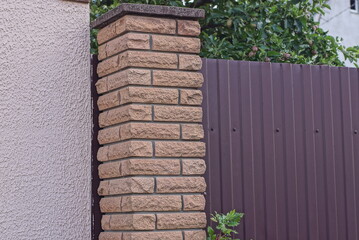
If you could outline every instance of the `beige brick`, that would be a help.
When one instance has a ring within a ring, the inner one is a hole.
[[[202,73],[194,72],[175,71],[155,70],[153,73],[153,83],[154,85],[163,86],[186,87],[192,87],[197,88],[201,87],[204,81],[204,79]]]
[[[117,91],[115,92],[108,93],[99,97],[97,102],[99,110],[101,111],[106,109],[118,106],[120,103],[119,99],[119,95]]]
[[[181,96],[180,103],[184,105],[201,105],[203,100],[202,91],[200,90],[196,90],[182,89],[181,92]]]
[[[194,53],[199,53],[201,44],[199,38],[180,37],[170,36],[157,35],[153,35],[152,38],[153,45],[151,49],[155,50],[173,52]]]
[[[96,85],[95,83],[96,89],[98,94],[101,94],[108,91],[107,81],[107,77],[106,77],[99,79],[96,83]]]
[[[135,87],[127,87],[125,88],[120,90],[120,104],[133,103],[147,103],[168,104],[178,104],[178,102],[179,94],[177,89],[157,88]]]
[[[129,177],[131,178],[126,178],[106,180],[101,181],[98,190],[98,194],[101,196],[114,195],[119,194],[142,193],[153,193],[154,191],[154,179],[152,178],[138,177]]]
[[[126,196],[122,197],[121,208],[121,212],[140,212],[161,211],[180,211],[182,207],[182,203],[181,196],[177,195],[178,196],[172,195],[147,195],[143,196]]]
[[[108,160],[112,160],[125,158],[130,157],[151,157],[153,153],[152,150],[152,144],[151,142],[139,141],[126,141],[128,142],[123,142],[115,144],[110,145],[108,148]]]
[[[114,127],[112,127],[104,129],[101,129],[98,134],[98,142],[101,144],[105,144],[113,142],[120,141],[120,127],[118,126]]]
[[[120,166],[121,168],[121,162],[110,162],[106,163],[100,164],[98,168],[99,176],[101,179],[108,178],[120,177],[121,175]]]
[[[206,165],[204,160],[200,159],[183,159],[182,162],[182,167],[183,175],[201,175],[205,173],[206,169]]]
[[[116,32],[116,23],[114,22],[99,30],[98,34],[97,35],[97,41],[99,45],[110,39],[115,37],[117,35]]]
[[[180,54],[179,57],[179,69],[184,70],[200,70],[202,67],[202,61],[199,55],[188,55]]]
[[[123,71],[112,74],[107,77],[107,85],[108,91],[125,86],[130,85],[150,85],[151,83],[151,75],[150,70],[135,69],[131,68]]]
[[[99,60],[112,56],[120,52],[130,49],[141,49],[146,50],[150,49],[150,45],[149,36],[148,34],[128,33],[124,35],[123,35],[112,40],[99,47]]]
[[[101,232],[99,236],[99,240],[123,240],[122,237],[122,233],[120,232]]]
[[[152,17],[134,16],[128,15],[121,18],[115,22],[110,24],[104,28],[99,31],[97,38],[99,45],[117,36],[129,31],[146,32],[155,33],[172,34],[176,34],[176,21],[172,19],[156,18]]]
[[[200,25],[198,21],[184,20],[177,20],[178,24],[178,33],[179,35],[192,36],[197,36],[199,35],[201,30]]]
[[[183,198],[183,209],[186,211],[203,211],[205,208],[205,197],[202,195],[184,195]]]
[[[180,211],[182,207],[182,201],[180,196],[168,195],[149,195],[147,196],[127,196],[123,198],[122,206],[122,210],[125,211]]]
[[[120,240],[183,240],[182,232],[178,231],[179,232],[170,231],[166,231],[164,232],[124,232],[123,235],[123,239]]]
[[[100,127],[104,127],[108,126],[129,121],[148,121],[152,120],[152,110],[151,106],[136,105],[130,104],[132,105],[129,105],[117,108],[104,112],[99,115],[99,123]]]
[[[206,190],[206,186],[205,179],[202,177],[158,177],[156,181],[157,181],[157,190],[155,190],[159,193],[201,193],[205,191]]]
[[[206,240],[206,232],[202,230],[195,230],[193,231],[185,231],[184,234],[184,238],[185,236],[184,240]]]
[[[99,63],[97,71],[99,76],[101,77],[128,67],[138,67],[155,68],[172,69],[176,69],[178,62],[177,55],[173,53],[164,53],[144,51],[133,51],[129,50],[124,52],[120,54],[109,58]]]
[[[205,143],[201,142],[176,142],[172,141],[170,142],[165,141],[161,142],[156,142],[155,145],[155,156],[160,157],[204,157],[205,155]]]
[[[122,126],[121,127],[120,133],[121,137],[121,140],[132,139],[130,138],[145,139],[179,139],[180,135],[180,128],[178,124],[172,124],[152,123],[129,123]]]
[[[108,146],[103,146],[105,147],[101,147],[98,149],[97,156],[97,160],[101,162],[110,160],[108,158]]]
[[[165,213],[163,214],[157,214],[157,228],[160,229],[182,229],[201,228],[205,228],[207,223],[205,213]]]
[[[154,120],[157,121],[162,121],[183,122],[202,122],[202,108],[200,107],[193,107],[171,106],[154,106]]]
[[[120,230],[154,230],[155,228],[155,215],[151,214],[121,214],[117,215],[106,215],[102,216],[102,226],[103,230],[115,230],[113,231]]]
[[[204,138],[204,133],[203,126],[200,124],[182,124],[182,139],[189,140],[199,140]]]
[[[124,176],[137,175],[179,175],[180,173],[180,161],[177,159],[129,159],[131,160],[127,160],[122,163],[122,168],[121,168],[123,177]]]

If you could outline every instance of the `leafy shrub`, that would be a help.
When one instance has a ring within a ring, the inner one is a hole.
[[[92,0],[91,7],[91,20],[124,2],[187,7],[198,7],[206,10],[206,18],[200,21],[202,28],[201,39],[203,44],[201,53],[201,57],[256,61],[279,62],[309,64],[321,64],[339,66],[343,66],[344,62],[340,60],[340,53],[347,60],[355,64],[359,56],[359,51],[358,47],[347,48],[342,45],[339,38],[335,38],[319,27],[319,23],[315,21],[315,15],[324,14],[324,9],[329,8],[325,0],[193,0]],[[97,31],[92,31],[92,53],[96,52],[97,47],[94,37]]]
[[[208,234],[208,240],[228,240],[232,239],[232,235],[237,233],[233,228],[239,225],[242,218],[243,218],[244,214],[242,213],[238,213],[234,210],[233,210],[226,214],[219,214],[216,212],[212,215],[211,219],[212,221],[217,223],[216,229],[220,232],[216,234],[214,229],[213,228],[209,226],[207,230]]]

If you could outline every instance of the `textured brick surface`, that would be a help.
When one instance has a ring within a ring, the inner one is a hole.
[[[108,126],[129,121],[150,121],[152,118],[152,108],[151,106],[139,105],[129,105],[121,107],[120,107],[103,112],[99,115],[99,123],[100,127],[104,127]]]
[[[184,195],[183,198],[183,209],[186,211],[203,211],[205,207],[205,199],[203,195]]]
[[[202,177],[158,177],[157,180],[157,192],[162,193],[201,193],[205,191],[206,190],[206,186],[205,179]]]
[[[201,142],[178,142],[170,141],[172,142],[163,141],[161,142],[156,142],[155,145],[155,156],[162,157],[204,157],[205,153],[205,143]]]
[[[202,91],[200,90],[192,90],[184,89],[186,90],[181,90],[181,94],[180,103],[184,105],[201,105],[203,100]]]
[[[152,42],[153,44],[152,49],[155,50],[171,52],[193,53],[199,53],[200,51],[200,39],[196,38],[181,37],[167,36],[156,35],[152,36]]]
[[[182,236],[182,232],[178,231],[175,232],[171,231],[167,231],[165,232],[133,232],[131,233],[127,232],[123,233],[123,239],[121,240],[183,240]]]
[[[200,124],[182,124],[182,139],[191,140],[199,140],[204,138],[204,133],[203,126]]]
[[[178,102],[179,95],[178,90],[175,89],[157,88],[135,87],[128,87],[124,89],[121,89],[119,94],[120,98],[120,104],[133,103],[148,103],[169,104],[177,104]]]
[[[178,20],[178,33],[179,35],[194,36],[198,36],[200,33],[200,25],[198,21],[184,20]]]
[[[160,229],[183,229],[198,228],[202,228],[206,227],[206,218],[205,213],[173,213],[169,214],[157,214],[157,228]]]
[[[121,214],[119,215],[104,215],[102,218],[102,228],[105,230],[154,230],[155,226],[155,215],[153,214]]]
[[[157,70],[153,72],[153,85],[164,86],[185,87],[189,87],[198,88],[202,86],[204,79],[203,80],[203,75],[200,73],[195,72],[173,71],[169,71]]]
[[[133,69],[128,69],[123,71],[112,74],[107,77],[102,78],[97,81],[96,85],[97,91],[99,94],[125,86],[130,85],[150,85],[151,83],[151,74],[150,70],[136,69],[131,68]]]
[[[124,35],[114,39],[108,42],[103,45],[99,46],[98,52],[99,60],[112,56],[120,52],[130,49],[144,49],[142,50],[150,49],[150,44],[149,35],[147,34],[128,33]]]
[[[102,147],[99,149],[98,160],[101,161],[105,161],[118,159],[130,157],[151,157],[153,152],[152,149],[152,144],[151,142],[141,141],[126,141],[128,142],[123,142],[114,144],[107,146]]]
[[[201,58],[197,55],[188,55],[180,54],[179,59],[179,69],[184,70],[200,70],[202,66],[202,62]]]
[[[99,195],[103,196],[108,195],[124,194],[135,193],[153,193],[154,191],[154,179],[152,178],[140,177],[132,177],[130,178],[126,178],[107,180],[101,181],[98,190]]]
[[[180,122],[202,122],[202,108],[200,107],[191,107],[171,106],[154,106],[154,120],[159,121]]]
[[[204,160],[202,159],[183,159],[182,162],[182,167],[183,175],[201,175],[205,173],[206,169],[206,165]]]
[[[117,36],[129,31],[140,32],[158,33],[169,34],[175,34],[176,30],[176,21],[172,19],[156,18],[150,17],[136,16],[128,15],[121,18],[115,22],[110,24],[104,28],[100,30],[97,36],[98,43],[101,44]]]
[[[206,232],[202,230],[201,231],[197,230],[195,231],[185,231],[184,234],[184,240],[206,240]]]

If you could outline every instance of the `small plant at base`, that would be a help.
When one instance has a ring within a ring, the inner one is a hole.
[[[213,228],[209,226],[207,230],[208,234],[208,236],[207,240],[232,240],[231,234],[237,234],[237,233],[233,228],[239,225],[242,218],[243,218],[244,214],[242,213],[238,213],[234,210],[233,210],[226,214],[218,214],[216,211],[215,214],[212,214],[211,220],[217,223],[216,229],[220,232],[216,234]],[[240,240],[238,239],[233,239],[234,240]]]

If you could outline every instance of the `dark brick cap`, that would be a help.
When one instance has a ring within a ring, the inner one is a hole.
[[[91,23],[91,28],[100,29],[115,21],[125,15],[135,15],[152,16],[165,17],[186,19],[195,20],[205,17],[205,11],[202,9],[189,8],[166,6],[153,5],[141,4],[133,4],[123,3],[118,7],[104,14],[92,22]]]

